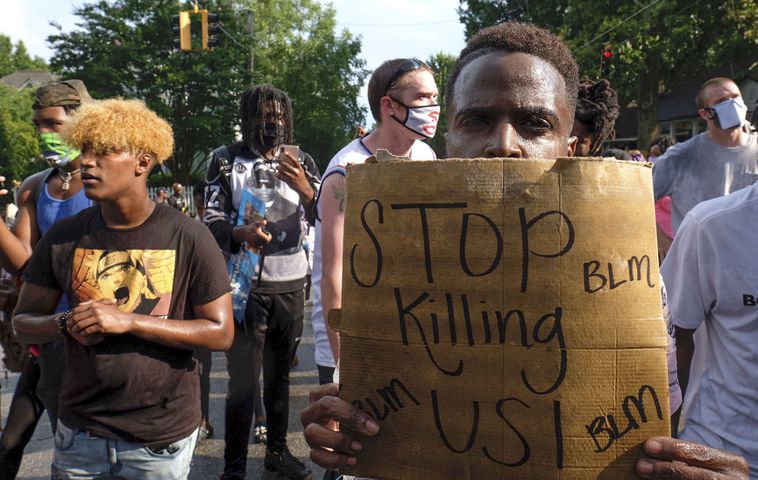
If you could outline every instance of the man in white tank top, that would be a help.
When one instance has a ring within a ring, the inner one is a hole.
[[[341,306],[342,247],[343,243],[345,178],[345,169],[348,164],[361,164],[379,149],[387,150],[397,156],[407,157],[417,160],[429,160],[437,158],[434,152],[423,140],[434,137],[440,109],[437,100],[438,92],[432,71],[425,63],[415,59],[394,59],[385,62],[372,73],[368,88],[369,105],[377,127],[366,136],[353,140],[334,156],[326,169],[316,202],[317,220],[315,230],[315,245],[312,278],[313,303],[312,322],[314,333],[316,363],[318,367],[320,384],[331,383],[336,361],[339,357],[339,344],[336,331],[329,329],[325,320],[328,312]]]

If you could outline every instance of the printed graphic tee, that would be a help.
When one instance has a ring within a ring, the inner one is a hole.
[[[209,303],[230,290],[225,262],[215,241],[207,228],[168,206],[156,205],[155,210],[143,224],[131,229],[117,230],[107,227],[97,205],[55,224],[37,245],[24,275],[26,282],[62,291],[72,307],[89,300],[113,299],[122,311],[165,318],[193,321],[192,306]],[[95,345],[86,347],[70,336],[65,337],[65,370],[61,392],[59,418],[67,427],[85,429],[98,436],[153,446],[163,446],[186,437],[196,429],[200,421],[197,365],[191,351],[170,347],[130,335],[112,335]]]

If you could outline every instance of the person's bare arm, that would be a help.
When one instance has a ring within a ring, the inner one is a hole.
[[[666,437],[655,437],[647,440],[643,445],[643,451],[646,456],[638,461],[636,465],[636,472],[643,478],[657,480],[669,479],[680,480],[748,480],[748,465],[744,458],[729,452],[694,443]]]
[[[322,186],[322,193],[319,200],[321,221],[321,249],[322,267],[321,296],[324,316],[326,320],[330,310],[341,308],[342,281],[342,257],[345,211],[345,176],[338,174],[334,174],[327,177]],[[338,361],[340,353],[338,333],[329,327],[328,321],[326,321],[326,329],[335,361]]]
[[[53,313],[61,298],[60,290],[43,287],[26,281],[22,286],[17,305],[12,320],[14,330],[19,340],[28,343],[45,343],[53,340],[60,335],[57,326],[57,320],[60,315]]]
[[[20,187],[17,200],[19,209],[12,230],[8,229],[7,225],[0,218],[0,266],[11,274],[18,275],[23,269],[31,256],[33,249],[40,237],[36,221],[36,201],[31,197],[37,183],[44,180],[43,171],[26,179]]]
[[[147,340],[177,348],[193,350],[227,350],[231,345],[234,334],[232,316],[231,295],[227,293],[210,302],[192,307],[196,318],[191,320],[176,320],[123,312],[116,307],[114,300],[93,300],[81,303],[75,307],[67,323],[67,329],[74,338],[87,346],[96,343],[105,335],[131,334]]]

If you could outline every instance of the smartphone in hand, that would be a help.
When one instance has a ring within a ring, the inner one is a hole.
[[[282,161],[291,163],[295,162],[299,162],[299,146],[295,145],[282,145],[280,150],[279,161],[282,162]],[[291,159],[287,155],[288,155],[292,157]],[[283,154],[288,154],[284,156]]]

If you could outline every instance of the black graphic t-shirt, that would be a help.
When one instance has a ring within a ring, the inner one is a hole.
[[[92,299],[114,299],[121,310],[163,318],[193,320],[192,306],[207,304],[230,290],[225,262],[216,242],[205,227],[168,206],[158,205],[143,225],[127,230],[114,230],[105,225],[97,205],[54,225],[38,244],[24,274],[25,281],[44,287],[61,290],[72,306]],[[114,335],[91,347],[84,346],[68,335],[65,340],[65,370],[60,400],[59,418],[67,427],[87,429],[95,435],[153,446],[166,445],[189,435],[200,423],[197,365],[191,351],[170,347],[129,335]]]

